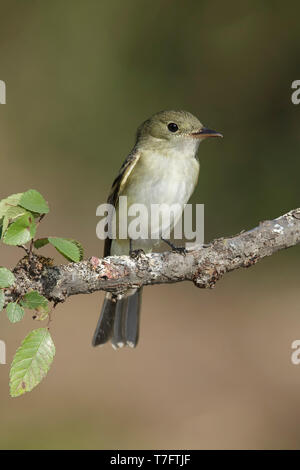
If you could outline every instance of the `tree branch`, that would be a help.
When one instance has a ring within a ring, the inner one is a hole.
[[[16,283],[12,288],[5,289],[6,303],[16,299],[30,290],[36,290],[50,300],[56,303],[65,301],[69,296],[79,294],[86,294],[101,290],[112,292],[116,295],[120,295],[129,288],[155,284],[172,283],[183,281],[193,281],[196,286],[202,288],[212,288],[215,284],[225,273],[239,268],[252,266],[265,257],[270,256],[279,250],[293,246],[300,242],[300,208],[291,211],[273,220],[261,222],[258,227],[232,237],[216,239],[208,245],[194,247],[185,254],[174,252],[143,254],[132,256],[112,256],[102,259],[94,257],[86,261],[53,267],[52,260],[35,254],[28,258],[27,256],[20,261],[14,270]]]

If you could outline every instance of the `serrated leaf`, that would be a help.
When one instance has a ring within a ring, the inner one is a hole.
[[[49,237],[48,239],[50,244],[51,244],[56,248],[58,252],[62,254],[67,260],[77,262],[81,261],[83,257],[83,249],[80,243],[74,240],[70,239],[54,237]]]
[[[48,311],[48,300],[43,296],[36,291],[31,291],[29,292],[23,296],[23,298],[20,303],[24,307],[29,309],[33,309],[46,310]]]
[[[3,290],[0,290],[0,311],[2,311],[5,303],[5,296]]]
[[[13,323],[15,323],[21,321],[24,316],[25,312],[23,308],[19,304],[15,302],[12,302],[8,304],[6,308],[6,312],[9,320]]]
[[[49,243],[49,242],[48,238],[42,238],[35,240],[34,245],[34,247],[37,249],[41,248]]]
[[[8,227],[11,222],[12,222],[19,217],[28,213],[27,210],[21,207],[17,206],[11,206],[7,211],[3,219],[2,226],[2,231],[1,238],[3,238],[4,234]]]
[[[69,239],[69,241],[70,241],[76,245],[79,251],[79,257],[80,255],[79,261],[82,261],[84,256],[84,251],[83,247],[80,242],[77,242],[79,241],[73,239]]]
[[[49,332],[46,328],[39,328],[29,333],[20,346],[17,351],[12,362],[10,373],[10,395],[13,397],[17,397],[32,390],[37,385],[38,385],[48,372],[52,363],[55,353],[55,346]]]
[[[25,244],[31,240],[35,236],[36,228],[36,224],[33,215],[29,213],[27,213],[19,218],[9,226],[3,237],[3,243],[10,245],[21,245]]]
[[[0,288],[4,288],[12,286],[15,282],[15,277],[11,271],[4,267],[3,267],[1,268],[0,269]]]
[[[43,197],[38,191],[31,189],[30,189],[23,194],[19,202],[19,205],[27,210],[41,214],[45,214],[49,212],[49,208],[47,203]]]
[[[23,194],[24,193],[17,193],[19,194],[14,194],[0,201],[0,219],[5,216],[6,212],[13,206],[17,206]]]

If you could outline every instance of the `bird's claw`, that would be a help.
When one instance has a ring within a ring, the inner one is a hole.
[[[145,255],[145,253],[143,249],[138,249],[134,250],[131,250],[130,253],[130,257],[135,259],[141,257],[141,255]]]
[[[178,247],[174,246],[172,249],[172,252],[185,255],[187,254],[187,251],[185,247]]]

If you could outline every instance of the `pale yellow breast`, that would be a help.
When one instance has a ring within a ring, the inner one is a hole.
[[[179,203],[182,204],[187,203],[194,190],[198,180],[199,170],[199,163],[194,157],[176,158],[172,156],[166,156],[156,153],[144,152],[141,156],[133,171],[128,178],[122,194],[128,196],[128,204],[141,203],[146,205],[153,204],[160,204],[164,203],[169,204]]]
[[[128,206],[135,204],[144,204],[150,214],[151,210],[151,204],[167,204],[171,206],[175,204],[180,205],[174,217],[178,219],[182,212],[183,207],[189,200],[196,186],[198,179],[200,165],[194,156],[171,155],[167,156],[147,151],[142,153],[137,163],[128,177],[126,183],[122,189],[120,196],[127,196],[127,200]],[[129,246],[128,242],[124,240],[112,242],[112,252],[118,254],[128,252]],[[151,230],[159,232],[161,229],[161,223],[157,227],[151,226]],[[145,242],[145,247],[147,252],[151,244]],[[119,217],[119,212],[117,206],[117,217]]]

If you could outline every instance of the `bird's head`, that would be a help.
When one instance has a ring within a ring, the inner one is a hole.
[[[190,113],[185,111],[162,111],[155,114],[141,125],[137,132],[137,145],[157,151],[171,150],[177,150],[181,152],[189,151],[189,149],[196,151],[201,141],[208,137],[223,137],[220,133],[204,127],[198,119]]]

